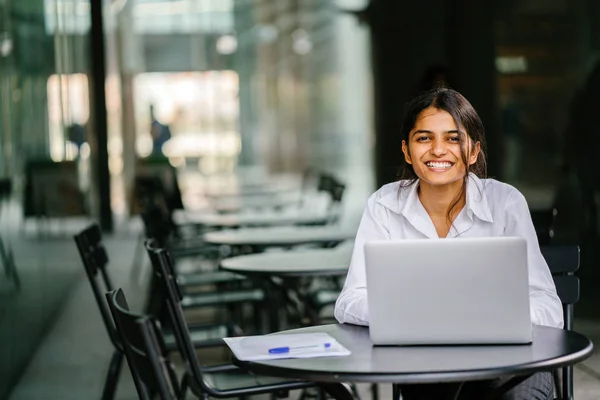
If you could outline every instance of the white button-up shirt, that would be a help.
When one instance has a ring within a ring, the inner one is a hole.
[[[563,327],[562,305],[557,295],[555,285],[546,262],[541,253],[526,200],[518,190],[507,184],[491,179],[482,180],[471,174],[468,180],[465,206],[457,216],[447,237],[479,237],[516,236],[525,238],[527,242],[531,319],[534,324]],[[417,194],[418,182],[406,188],[400,188],[399,181],[383,186],[369,198],[356,235],[352,258],[344,287],[337,300],[334,313],[338,322],[365,325],[369,324],[364,249],[364,244],[368,241],[377,240],[426,239],[439,239],[433,223],[420,201]]]

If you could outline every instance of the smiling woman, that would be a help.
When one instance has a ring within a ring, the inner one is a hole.
[[[363,325],[369,325],[369,314],[364,247],[367,242],[386,240],[492,237],[507,236],[525,238],[527,243],[528,275],[531,320],[534,324],[563,327],[562,307],[547,265],[541,254],[528,206],[523,195],[512,186],[492,179],[484,179],[486,171],[484,134],[483,124],[472,105],[459,93],[450,89],[442,88],[420,94],[407,105],[401,134],[404,159],[399,171],[399,180],[383,186],[368,199],[357,233],[347,278],[335,306],[335,316],[339,322]],[[552,376],[548,373],[538,373],[513,389],[505,400],[522,398],[545,400],[552,397]],[[417,385],[402,388],[403,399],[409,400],[426,398],[445,399],[445,394],[457,388],[440,385]],[[480,399],[491,391],[498,381],[464,382],[463,393],[473,393],[460,399]],[[398,261],[398,268],[402,268],[402,262]]]
[[[399,179],[403,188],[413,185],[420,179],[419,198],[432,218],[440,237],[445,237],[453,222],[465,203],[468,173],[472,172],[480,178],[485,178],[486,171],[484,127],[476,111],[464,96],[452,89],[440,88],[420,94],[408,104],[401,130],[404,161],[399,170]]]

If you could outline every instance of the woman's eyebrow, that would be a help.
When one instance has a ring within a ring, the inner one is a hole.
[[[433,134],[433,132],[429,130],[424,129],[421,129],[414,131],[413,134],[414,135],[422,133],[429,134]],[[454,129],[456,130],[450,130],[443,133],[445,134],[456,134],[460,133],[459,130],[458,130]]]
[[[420,129],[421,130],[417,130],[413,132],[413,135],[421,133],[432,134],[433,132],[428,130]]]

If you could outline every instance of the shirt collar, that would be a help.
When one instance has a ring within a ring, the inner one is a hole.
[[[417,190],[419,182],[417,181],[410,186],[397,190],[393,190],[386,193],[377,200],[380,204],[397,214],[403,215],[409,220],[416,215],[416,207],[422,207],[418,198]],[[467,181],[466,208],[469,215],[474,215],[480,219],[487,222],[494,222],[484,190],[484,182],[471,172]]]

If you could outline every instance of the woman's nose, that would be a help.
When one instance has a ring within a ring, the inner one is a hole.
[[[444,141],[436,140],[432,142],[432,150],[431,148],[432,153],[436,156],[441,156],[447,153],[447,149],[446,145]]]

